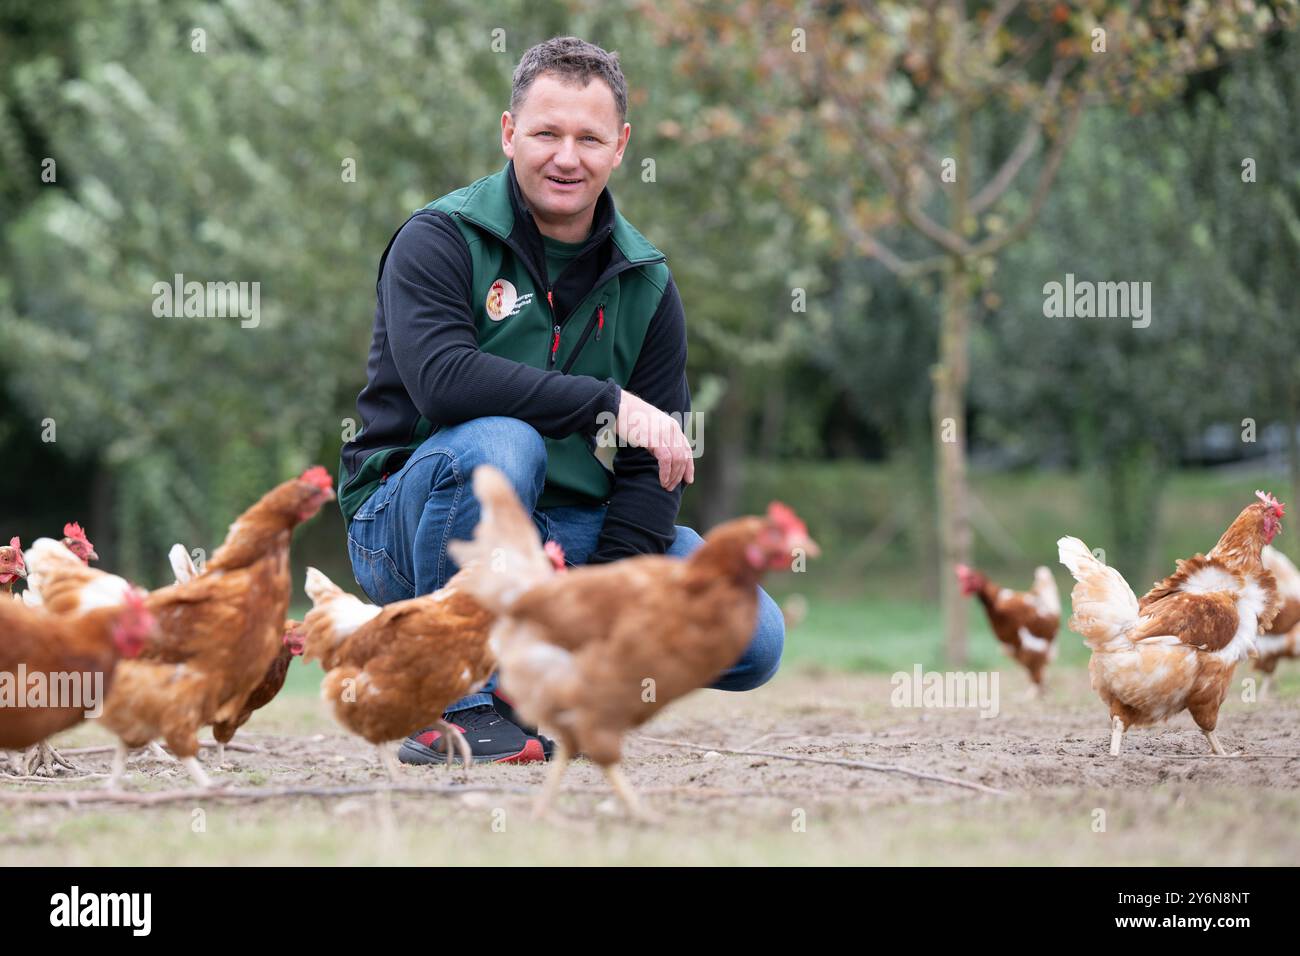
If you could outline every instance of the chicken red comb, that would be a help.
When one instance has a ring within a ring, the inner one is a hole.
[[[71,539],[83,541],[89,543],[85,533],[79,523],[74,522],[66,523],[63,530],[64,536]]]
[[[298,479],[313,485],[325,491],[332,491],[332,479],[330,475],[323,466],[318,465],[307,469]]]
[[[789,533],[796,532],[806,536],[807,532],[806,526],[790,507],[779,501],[774,501],[769,504],[767,511],[767,516],[769,520],[784,532]]]
[[[562,547],[556,540],[548,540],[544,546],[544,551],[558,572],[564,572],[566,568],[564,552]]]
[[[1273,495],[1265,491],[1257,490],[1255,493],[1259,500],[1273,509],[1275,517],[1280,518],[1284,517],[1285,505],[1277,500]]]
[[[21,552],[21,545],[19,536],[15,536],[10,539],[9,546],[16,550]]]

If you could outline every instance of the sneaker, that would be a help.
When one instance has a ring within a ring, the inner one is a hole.
[[[512,701],[502,693],[498,688],[491,692],[496,711],[505,719],[519,727],[526,735],[535,736],[542,741],[545,759],[549,761],[553,755],[554,744],[553,740],[538,733],[538,728],[525,722],[514,709]]]
[[[545,760],[553,744],[541,736],[527,734],[514,723],[506,719],[490,703],[444,715],[444,719],[461,731],[469,745],[475,762],[532,762]],[[447,742],[439,729],[427,728],[408,737],[399,748],[398,757],[402,763],[411,764],[445,763]],[[453,761],[461,759],[453,745]]]

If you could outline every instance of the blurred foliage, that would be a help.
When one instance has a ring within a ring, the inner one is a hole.
[[[766,495],[847,509],[824,517],[843,536],[862,535],[855,569],[932,548],[927,432],[939,289],[933,280],[901,282],[839,225],[888,230],[895,223],[876,174],[865,170],[840,106],[820,105],[771,58],[789,47],[790,23],[759,2],[703,7],[694,26],[636,2],[299,2],[122,0],[108,16],[86,4],[0,0],[0,457],[0,527],[31,533],[90,509],[113,527],[105,564],[155,580],[168,544],[212,547],[235,515],[267,487],[315,460],[332,469],[365,372],[378,258],[392,232],[415,207],[501,167],[499,120],[519,55],[548,36],[572,32],[620,53],[630,88],[631,145],[610,184],[622,212],[668,255],[687,308],[694,405],[709,412],[701,481],[686,498],[682,520],[703,526]],[[1081,466],[1094,482],[1093,508],[1111,520],[1105,538],[1134,567],[1156,533],[1152,495],[1203,425],[1254,415],[1262,425],[1295,399],[1293,278],[1300,244],[1296,127],[1297,43],[1288,33],[1240,57],[1203,92],[1156,107],[1139,98],[1086,119],[1031,239],[980,273],[971,389],[974,446],[1002,464]],[[848,74],[880,78],[880,114],[908,133],[926,96],[937,96],[960,65],[926,58],[939,45],[887,3],[890,31],[853,21],[836,49]],[[1042,285],[1072,272],[1079,278],[1151,280],[1155,297],[1153,326],[1042,318]],[[261,325],[242,329],[238,319],[154,318],[152,286],[180,273],[189,281],[261,282]],[[1034,95],[1028,89],[980,100],[974,153],[988,170],[1015,145]],[[993,31],[995,45],[1042,33],[1052,43],[1085,36],[1099,5],[1028,4],[1048,17]],[[890,457],[889,474],[912,476],[887,487],[826,484],[803,461]],[[898,497],[904,518],[884,550],[872,551],[877,522],[848,522]],[[980,234],[996,234],[1026,208],[1028,194],[1011,190],[1004,219],[981,218]],[[898,256],[925,256],[925,244],[900,230],[885,233]],[[1220,22],[1209,34],[1219,54],[1251,45]],[[1118,68],[1162,77],[1174,67],[1131,56]],[[313,546],[340,552],[337,522],[311,531]],[[1028,55],[1025,82],[1044,83],[1046,63]],[[1258,160],[1259,182],[1241,183],[1241,157]],[[1207,44],[1193,3],[1187,42]],[[40,161],[55,158],[57,181],[40,182]],[[45,418],[57,422],[55,445],[38,439]],[[1248,27],[1271,15],[1275,5],[1257,4]]]

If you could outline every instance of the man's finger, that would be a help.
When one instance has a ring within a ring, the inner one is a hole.
[[[671,473],[671,484],[667,486],[667,490],[674,490],[681,481],[684,475],[685,469],[685,463],[682,459],[680,453],[680,449],[673,448],[673,455]]]
[[[659,479],[662,487],[666,490],[672,490],[672,485],[670,484],[671,458],[669,451],[661,446],[653,450],[658,461],[659,469]]]

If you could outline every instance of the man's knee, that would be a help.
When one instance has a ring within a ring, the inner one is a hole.
[[[535,502],[540,495],[545,481],[547,458],[545,442],[536,429],[522,420],[504,416],[485,416],[441,430],[434,438],[436,442],[440,437],[454,458],[462,480],[467,481],[475,468],[482,464],[491,465],[502,471],[524,502]]]
[[[783,653],[785,633],[784,617],[774,599],[760,588],[758,610],[754,635],[742,658],[714,687],[718,689],[733,691],[746,691],[756,689],[771,680],[779,669]]]

